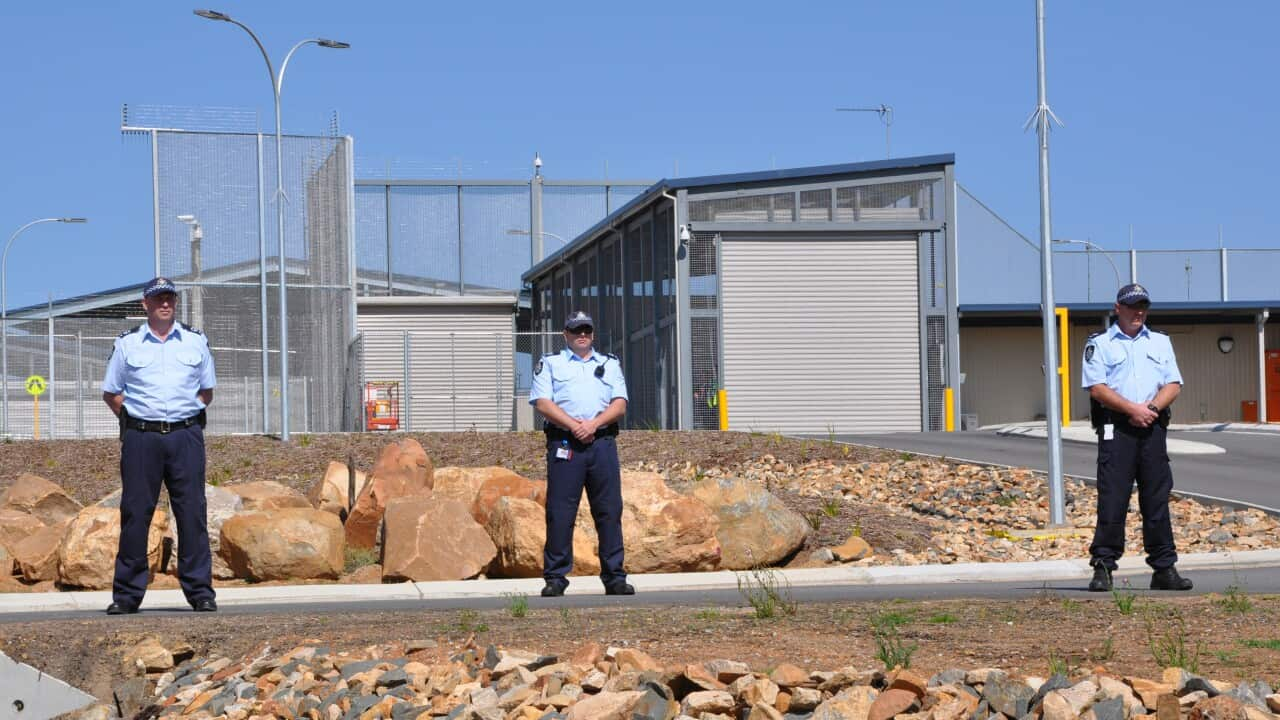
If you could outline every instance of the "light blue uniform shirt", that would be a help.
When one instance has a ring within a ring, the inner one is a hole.
[[[181,421],[198,414],[205,406],[195,394],[200,390],[216,387],[215,367],[204,334],[177,322],[163,342],[152,333],[145,322],[140,327],[122,334],[115,341],[102,386],[104,393],[124,394],[124,407],[130,417],[150,421]]]
[[[1163,386],[1170,383],[1183,383],[1169,337],[1164,333],[1150,330],[1146,325],[1131,339],[1114,323],[1107,331],[1092,336],[1086,345],[1082,370],[1082,386],[1086,388],[1104,383],[1128,401],[1144,403],[1151,401]]]
[[[571,417],[578,420],[590,419],[602,412],[616,398],[628,399],[625,381],[620,363],[615,356],[602,354],[594,351],[587,359],[580,358],[566,347],[561,353],[544,355],[535,373],[530,392],[529,403],[534,405],[538,399],[550,399]],[[595,372],[600,366],[604,367],[603,377],[596,377]]]

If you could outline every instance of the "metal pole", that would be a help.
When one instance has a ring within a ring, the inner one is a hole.
[[[268,298],[267,281],[267,249],[265,231],[264,166],[263,157],[263,135],[259,131],[257,139],[259,247],[260,312],[261,318],[261,364],[262,430],[264,434],[269,432],[269,337],[267,307]],[[250,431],[246,421],[246,433]],[[246,383],[246,395],[249,388]]]
[[[251,433],[250,422],[249,399],[250,390],[249,379],[246,375],[242,379],[242,399],[244,422],[244,432],[247,434]]]
[[[1057,371],[1058,363],[1056,318],[1052,269],[1052,244],[1049,178],[1049,143],[1050,121],[1056,119],[1047,103],[1044,36],[1044,0],[1036,0],[1036,9],[1038,105],[1033,117],[1036,123],[1039,141],[1039,181],[1041,248],[1042,327],[1044,340],[1043,357],[1043,369],[1046,403],[1046,422],[1048,430],[1048,469],[1050,526],[1061,526],[1065,524],[1061,437]]]
[[[153,225],[154,259],[154,276],[158,278],[161,274],[161,243],[160,236],[161,232],[160,219],[160,200],[158,149],[158,131],[154,129],[151,132],[153,188]]]
[[[83,356],[82,333],[77,330],[76,337],[77,358],[76,371],[76,405],[77,411],[76,415],[77,435],[80,439],[84,439],[84,425],[83,408],[84,404],[83,391]]]
[[[54,334],[53,303],[53,297],[51,291],[48,295],[47,308],[47,326],[48,336],[47,341],[48,363],[48,390],[49,394],[48,417],[48,425],[49,429],[48,436],[50,440],[55,439],[56,431],[55,366],[56,367]]]
[[[543,210],[542,206],[543,186],[543,179],[540,173],[540,159],[536,158],[535,167],[535,176],[531,182],[531,194],[530,203],[531,213],[530,232],[532,244],[532,257],[534,265],[544,259],[543,228]]]
[[[455,432],[457,428],[456,399],[457,399],[456,370],[455,333],[450,332],[450,388],[451,410],[451,427]]]
[[[411,335],[406,329],[403,333],[403,362],[404,392],[404,426],[407,431],[412,430],[412,394],[411,385],[412,381],[411,368],[412,357],[411,352]]]
[[[1228,258],[1227,251],[1223,242],[1222,228],[1220,224],[1218,230],[1220,271],[1220,296],[1222,302],[1228,302]]]

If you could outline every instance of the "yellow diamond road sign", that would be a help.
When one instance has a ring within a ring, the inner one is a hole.
[[[44,393],[47,388],[47,382],[42,376],[36,375],[32,375],[27,378],[25,384],[26,391],[33,396],[38,396]]]

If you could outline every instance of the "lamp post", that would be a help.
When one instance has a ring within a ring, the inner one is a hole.
[[[1103,248],[1092,242],[1087,240],[1071,239],[1054,239],[1053,244],[1075,244],[1085,246],[1087,255],[1092,250],[1101,253],[1111,266],[1115,277],[1117,290],[1122,285],[1119,272],[1118,267]],[[1086,298],[1091,301],[1091,297]]]
[[[506,229],[506,234],[510,235],[527,236],[532,236],[532,231],[516,228]],[[559,240],[562,244],[565,242],[564,238],[556,234],[546,231],[540,231],[538,235],[549,236]]]
[[[198,328],[203,325],[203,313],[202,294],[203,290],[200,284],[202,277],[202,269],[201,246],[203,235],[201,224],[192,214],[177,215],[178,220],[189,225],[191,229],[191,239],[190,244],[191,262],[190,273],[193,285],[191,293],[190,316],[192,326]]]
[[[893,122],[893,107],[882,104],[877,107],[857,108],[835,108],[839,112],[874,112],[878,114],[885,127],[886,135],[886,158],[891,157],[890,134],[890,128]]]
[[[32,221],[19,228],[7,242],[0,258],[0,378],[2,399],[2,428],[0,428],[0,435],[8,438],[8,386],[7,341],[8,328],[7,321],[7,256],[14,240],[26,230],[34,225],[53,222],[70,223],[85,223],[88,219],[80,217],[63,217],[61,218],[45,218]]]
[[[305,39],[295,44],[287,53],[277,75],[267,52],[256,34],[246,25],[221,12],[198,8],[194,13],[203,18],[230,23],[243,29],[254,41],[266,62],[272,86],[274,101],[277,188],[276,192],[278,247],[280,352],[281,442],[289,443],[290,438],[289,424],[288,371],[287,276],[284,228],[284,208],[281,103],[281,92],[283,80],[289,60],[298,49],[309,44],[332,49],[345,49],[351,47],[348,43],[322,38]],[[266,317],[265,282],[262,289],[263,323],[265,328]]]

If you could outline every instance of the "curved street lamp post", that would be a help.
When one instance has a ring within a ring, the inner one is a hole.
[[[293,54],[301,47],[310,44],[333,49],[345,49],[350,47],[349,43],[321,38],[313,38],[298,42],[287,52],[277,75],[267,52],[256,34],[246,25],[221,12],[198,8],[194,14],[207,19],[231,23],[243,29],[254,41],[266,62],[272,86],[274,101],[277,188],[276,192],[278,248],[279,296],[280,392],[281,402],[281,440],[286,443],[290,441],[288,386],[288,344],[286,262],[284,227],[284,208],[281,103],[281,90],[286,68]],[[264,355],[266,351],[266,295],[265,268],[261,272],[261,302],[263,310]],[[263,269],[265,267],[265,246],[260,250]]]
[[[8,332],[7,315],[7,257],[11,246],[18,236],[34,225],[53,222],[70,223],[86,223],[88,219],[80,217],[63,217],[59,218],[45,218],[32,221],[19,228],[7,242],[0,258],[0,380],[2,387],[1,391],[3,398],[2,403],[0,436],[8,437],[8,384],[7,339]]]

